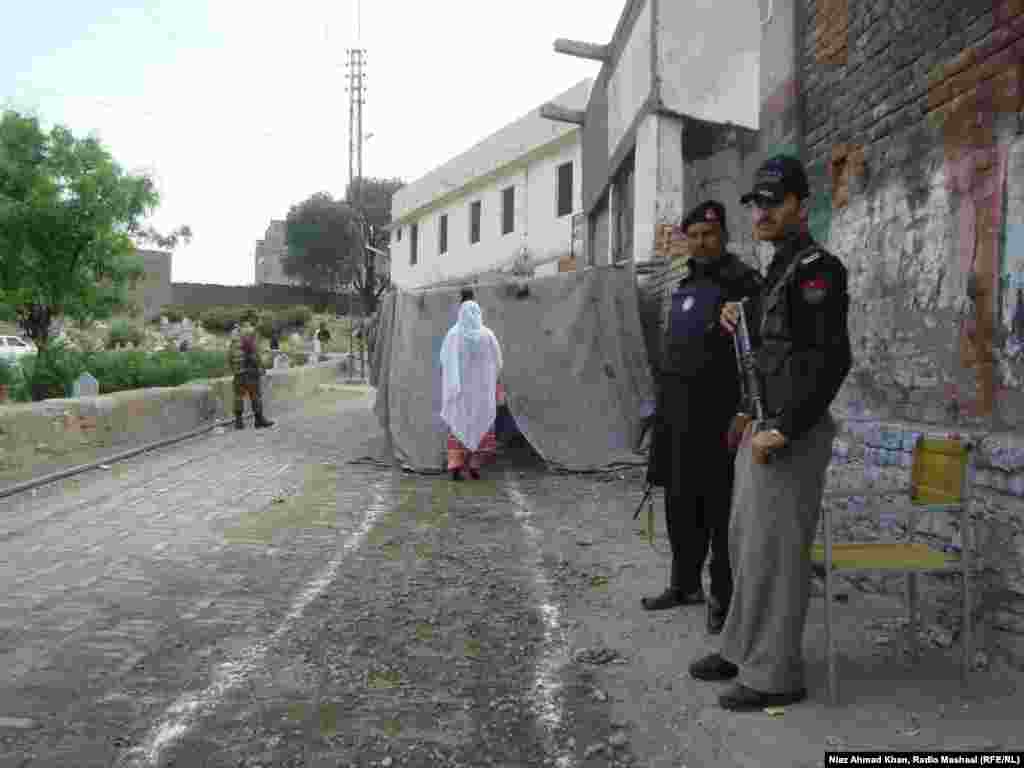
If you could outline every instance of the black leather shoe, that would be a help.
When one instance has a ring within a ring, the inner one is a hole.
[[[703,593],[700,589],[690,593],[686,593],[676,589],[668,588],[662,594],[655,597],[643,597],[641,603],[646,610],[663,610],[681,606],[701,604],[705,601]]]
[[[717,635],[721,633],[724,627],[728,611],[728,607],[723,608],[721,604],[712,598],[708,602],[706,622],[707,632],[712,635]]]
[[[806,689],[802,688],[792,692],[776,693],[770,693],[760,692],[740,684],[736,684],[719,697],[719,703],[724,709],[741,712],[757,711],[769,707],[777,707],[790,705],[804,700],[807,696]]]
[[[725,659],[717,653],[713,653],[692,663],[689,668],[690,675],[699,680],[716,682],[730,680],[736,677],[738,673],[738,667]]]

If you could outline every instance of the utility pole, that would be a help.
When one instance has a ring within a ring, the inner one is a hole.
[[[362,155],[363,143],[362,116],[365,92],[365,60],[366,50],[361,48],[347,49],[348,59],[346,63],[348,84],[346,90],[349,94],[349,192],[351,196],[354,179],[359,179],[361,192],[362,174]],[[354,201],[350,199],[349,202],[359,205],[361,194],[357,194]]]
[[[365,60],[366,50],[362,48],[347,49],[348,59],[346,66],[348,70],[349,116],[349,170],[348,203],[355,208],[359,219],[364,245],[367,233],[362,208],[363,165],[362,167],[363,141],[362,113],[365,102]],[[363,278],[364,282],[370,277],[367,261],[368,253],[364,250]],[[360,297],[360,314],[362,314],[362,302]]]

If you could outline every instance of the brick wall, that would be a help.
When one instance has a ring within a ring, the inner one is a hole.
[[[798,121],[813,187],[812,232],[844,261],[849,271],[854,369],[833,410],[846,422],[838,454],[847,459],[852,447],[868,466],[893,466],[891,451],[873,446],[870,436],[882,429],[968,432],[982,440],[977,459],[979,535],[983,553],[996,568],[986,597],[1010,595],[993,607],[998,621],[1024,632],[1024,621],[1006,622],[1007,612],[1024,617],[1024,308],[1017,312],[1017,287],[1024,288],[1024,125],[1021,114],[1024,53],[1024,0],[797,0]]]
[[[802,33],[802,78],[806,157],[816,180],[816,199],[827,214],[819,220],[816,232],[848,265],[854,302],[851,323],[857,356],[847,395],[850,405],[865,404],[888,418],[1010,429],[1024,428],[1024,402],[1004,385],[999,368],[1018,364],[1001,356],[1009,330],[1000,322],[1007,278],[1002,242],[1008,159],[1017,138],[1024,25],[1024,4],[1021,0],[964,3],[932,0],[807,0]]]

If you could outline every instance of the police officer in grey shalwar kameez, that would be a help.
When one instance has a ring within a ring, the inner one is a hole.
[[[693,662],[689,670],[696,679],[715,681],[736,679],[735,685],[718,699],[724,708],[741,712],[794,703],[806,698],[802,644],[810,593],[811,572],[810,551],[820,518],[823,489],[837,426],[828,410],[851,368],[851,349],[847,324],[849,300],[846,269],[839,259],[819,246],[807,232],[809,185],[802,165],[795,158],[780,156],[766,161],[757,172],[753,190],[740,200],[753,208],[754,237],[776,247],[761,295],[746,312],[763,390],[766,424],[746,424],[735,465],[735,484],[728,541],[734,584],[733,597],[722,634],[720,651]],[[721,325],[732,332],[739,314],[735,304],[726,304],[721,313]],[[737,428],[750,417],[737,415]]]

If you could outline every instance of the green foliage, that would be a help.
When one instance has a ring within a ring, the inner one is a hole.
[[[150,241],[173,248],[179,237],[188,240],[192,235],[186,226],[165,237],[141,224],[160,202],[153,181],[145,175],[127,175],[96,138],[77,139],[62,125],[45,132],[36,118],[5,110],[0,120],[0,301],[15,308],[20,325],[40,349],[41,356],[48,345],[51,319],[64,316],[76,321],[109,316],[128,302],[128,289],[144,275],[144,267],[133,240]],[[60,385],[60,366],[65,357],[59,350],[53,359],[40,359],[34,382],[40,387],[34,394],[38,400]]]
[[[12,323],[16,321],[17,317],[15,308],[9,304],[4,304],[0,303],[0,322],[5,322]]]
[[[303,328],[309,324],[313,317],[313,313],[309,307],[303,306],[293,306],[281,310],[276,314],[281,327],[286,328]]]
[[[16,384],[19,378],[16,368],[17,364],[5,358],[0,358],[0,386],[6,386],[10,387]]]
[[[264,311],[260,316],[255,325],[258,334],[265,338],[269,338],[275,330],[281,330],[277,324],[276,316],[274,312]]]
[[[147,353],[141,350],[102,351],[92,354],[75,352],[52,344],[49,349],[50,356],[40,366],[31,358],[23,358],[24,379],[13,384],[10,395],[13,400],[24,401],[31,399],[29,385],[37,375],[45,386],[46,397],[66,397],[71,394],[74,380],[86,370],[98,380],[100,394],[150,387],[170,387],[201,379],[219,378],[230,375],[225,354],[219,351],[194,350],[184,353],[173,351]]]
[[[241,308],[237,307],[212,307],[203,311],[200,315],[199,320],[203,328],[209,332],[214,333],[226,333],[236,324],[241,322]]]
[[[39,349],[31,362],[25,361],[22,366],[34,400],[53,398],[62,398],[70,396],[73,382],[86,370],[87,355],[68,346],[61,342],[55,342]]]
[[[161,323],[161,316],[166,316],[171,323],[178,323],[186,318],[198,319],[201,313],[195,309],[181,305],[165,305],[161,311],[151,322],[157,325]]]
[[[288,252],[281,265],[286,276],[299,278],[307,285],[322,290],[335,290],[350,284],[357,279],[362,253],[362,233],[356,211],[343,200],[333,200],[329,194],[321,192],[292,207],[286,217],[285,240]]]
[[[35,356],[20,357],[18,363],[10,367],[11,371],[14,375],[14,382],[10,385],[9,395],[9,399],[16,402],[27,402],[31,401],[31,372],[34,366]]]
[[[106,345],[106,349],[113,349],[119,344],[133,344],[140,345],[143,343],[145,336],[142,330],[122,318],[113,322],[108,334]]]

